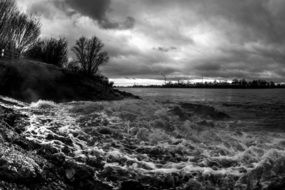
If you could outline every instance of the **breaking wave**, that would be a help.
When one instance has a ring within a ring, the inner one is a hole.
[[[0,106],[16,109],[29,117],[29,122],[24,131],[26,139],[42,146],[48,146],[52,148],[54,153],[61,156],[65,159],[80,164],[84,164],[97,169],[94,177],[116,189],[122,186],[123,182],[132,180],[139,184],[146,189],[272,189],[285,186],[285,133],[281,133],[258,130],[244,130],[251,124],[241,121],[236,121],[226,114],[210,106],[186,103],[163,102],[139,100],[130,100],[106,102],[74,102],[57,104],[50,101],[38,101],[29,105],[18,101],[1,97]],[[67,175],[74,175],[71,171]]]

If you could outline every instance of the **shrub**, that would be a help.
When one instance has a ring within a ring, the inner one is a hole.
[[[52,39],[42,40],[38,41],[26,54],[29,58],[41,61],[58,66],[63,66],[63,64],[67,62],[67,44],[68,46],[66,39],[62,38],[58,39],[50,38]]]

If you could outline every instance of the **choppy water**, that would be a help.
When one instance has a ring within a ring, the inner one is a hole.
[[[223,91],[216,90],[199,92],[194,90],[154,89],[131,89],[127,91],[143,96],[144,100],[131,100],[100,102],[73,102],[57,104],[49,101],[40,101],[28,104],[7,98],[0,98],[0,105],[14,109],[28,116],[29,122],[25,130],[25,138],[38,144],[52,147],[67,160],[72,160],[80,164],[89,164],[90,159],[99,166],[93,176],[118,190],[122,182],[131,179],[137,181],[147,189],[265,189],[283,188],[285,184],[285,133],[277,130],[254,130],[263,122],[263,117],[251,114],[261,113],[270,119],[267,113],[273,108],[284,109],[284,104],[273,103],[285,101],[279,97],[275,99],[263,93],[227,92],[227,96]],[[279,118],[273,118],[276,123],[280,123]],[[283,112],[274,110],[274,114]],[[284,94],[282,90],[277,93]],[[270,94],[270,90],[265,92]],[[257,108],[256,105],[263,106]]]
[[[160,101],[189,102],[195,102],[201,104],[211,105],[229,114],[233,118],[242,122],[247,122],[246,126],[249,130],[259,128],[266,130],[278,130],[285,131],[285,89],[171,89],[149,88],[124,88],[121,90],[124,90],[140,96],[146,99],[152,99]]]

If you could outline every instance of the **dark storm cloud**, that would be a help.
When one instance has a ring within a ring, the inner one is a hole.
[[[217,10],[217,16],[221,16],[229,21],[237,24],[240,28],[240,32],[241,38],[237,38],[240,42],[251,41],[262,41],[265,43],[284,43],[285,38],[283,34],[285,31],[285,27],[284,23],[280,23],[279,16],[274,15],[274,11],[270,10],[269,1],[262,0],[258,1],[249,0],[245,1],[240,1],[232,2],[223,1],[222,7]],[[234,39],[235,41],[235,36],[229,34],[229,40]],[[281,6],[277,4],[273,6]]]
[[[225,78],[229,79],[238,78],[255,79],[260,78],[278,81],[279,82],[283,80],[282,76],[282,72],[278,72],[284,68],[283,62],[276,61],[271,56],[267,56],[267,54],[263,54],[259,52],[253,52],[242,49],[236,49],[232,50],[227,50],[226,56],[216,57],[212,57],[212,60],[204,59],[196,60],[194,68],[195,73],[197,76],[201,76],[219,78]]]
[[[114,21],[113,19],[108,17],[108,12],[111,12],[110,3],[111,5],[111,0],[54,0],[42,0],[37,2],[31,3],[31,6],[27,9],[30,14],[41,16],[52,19],[56,17],[59,10],[64,12],[67,16],[71,16],[77,14],[75,13],[80,13],[81,15],[89,17],[94,20],[104,29],[126,29],[133,28],[135,24],[135,20],[132,16],[127,16],[123,19]]]
[[[119,62],[114,62],[105,66],[102,70],[104,73],[108,73],[109,76],[121,78],[131,77],[136,78],[145,78],[154,79],[161,78],[161,73],[163,73],[167,75],[175,72],[176,70],[175,69],[170,67],[166,67],[162,65],[152,65],[152,66],[144,64],[134,63],[131,61],[121,61]]]
[[[106,12],[108,11],[111,1],[112,0],[66,0],[65,2],[71,6],[74,9],[78,11],[84,15],[89,16],[92,18],[100,21],[106,18]]]
[[[266,40],[278,43],[284,42],[285,38],[283,34],[285,30],[285,24],[283,21],[285,18],[285,1],[281,0],[238,0],[240,1],[232,0],[180,0],[176,1],[170,0],[145,0],[144,3],[157,10],[163,6],[168,7],[168,9],[174,8],[178,8],[185,11],[195,12],[198,18],[195,20],[198,22],[206,22],[220,25],[224,19],[230,24],[235,24],[239,26],[236,32],[240,32],[244,34],[248,34],[247,36],[243,36],[243,39],[239,38],[239,35],[228,33],[229,40],[258,40]],[[221,30],[227,30],[228,26],[225,24]]]
[[[217,71],[221,70],[221,65],[220,65],[216,63],[204,63],[206,64],[199,65],[195,67],[196,70],[203,71],[208,71],[206,72],[211,71]]]
[[[66,36],[73,41],[82,35],[91,36],[95,34],[106,44],[105,48],[110,54],[110,63],[103,69],[104,73],[110,77],[128,76],[145,78],[160,78],[159,73],[164,72],[174,78],[184,77],[203,76],[218,78],[270,78],[279,81],[285,79],[285,21],[285,0],[279,0],[146,0],[17,0],[26,4],[30,13],[36,13],[46,18],[47,24],[43,23],[44,28],[43,32],[48,31],[49,36],[55,32]],[[86,21],[85,17],[91,18],[93,23]],[[74,24],[66,24],[71,20]],[[66,18],[60,15],[65,14]],[[60,23],[55,20],[60,19]]]
[[[97,21],[100,26],[105,29],[124,29],[133,28],[134,24],[135,24],[135,20],[134,18],[129,16],[123,21],[116,22],[111,20],[107,15],[108,12],[112,10],[110,8],[111,0],[65,0],[66,4],[70,5],[71,7],[72,8],[80,13],[85,16],[87,16]]]

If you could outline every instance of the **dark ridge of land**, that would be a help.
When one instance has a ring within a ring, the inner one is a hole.
[[[98,78],[88,76],[78,73],[71,72],[52,65],[36,61],[26,60],[0,60],[0,94],[20,100],[28,102],[36,101],[40,99],[51,100],[57,102],[88,100],[118,100],[126,98],[139,98],[127,92],[123,92],[113,88],[107,81],[98,80]]]

